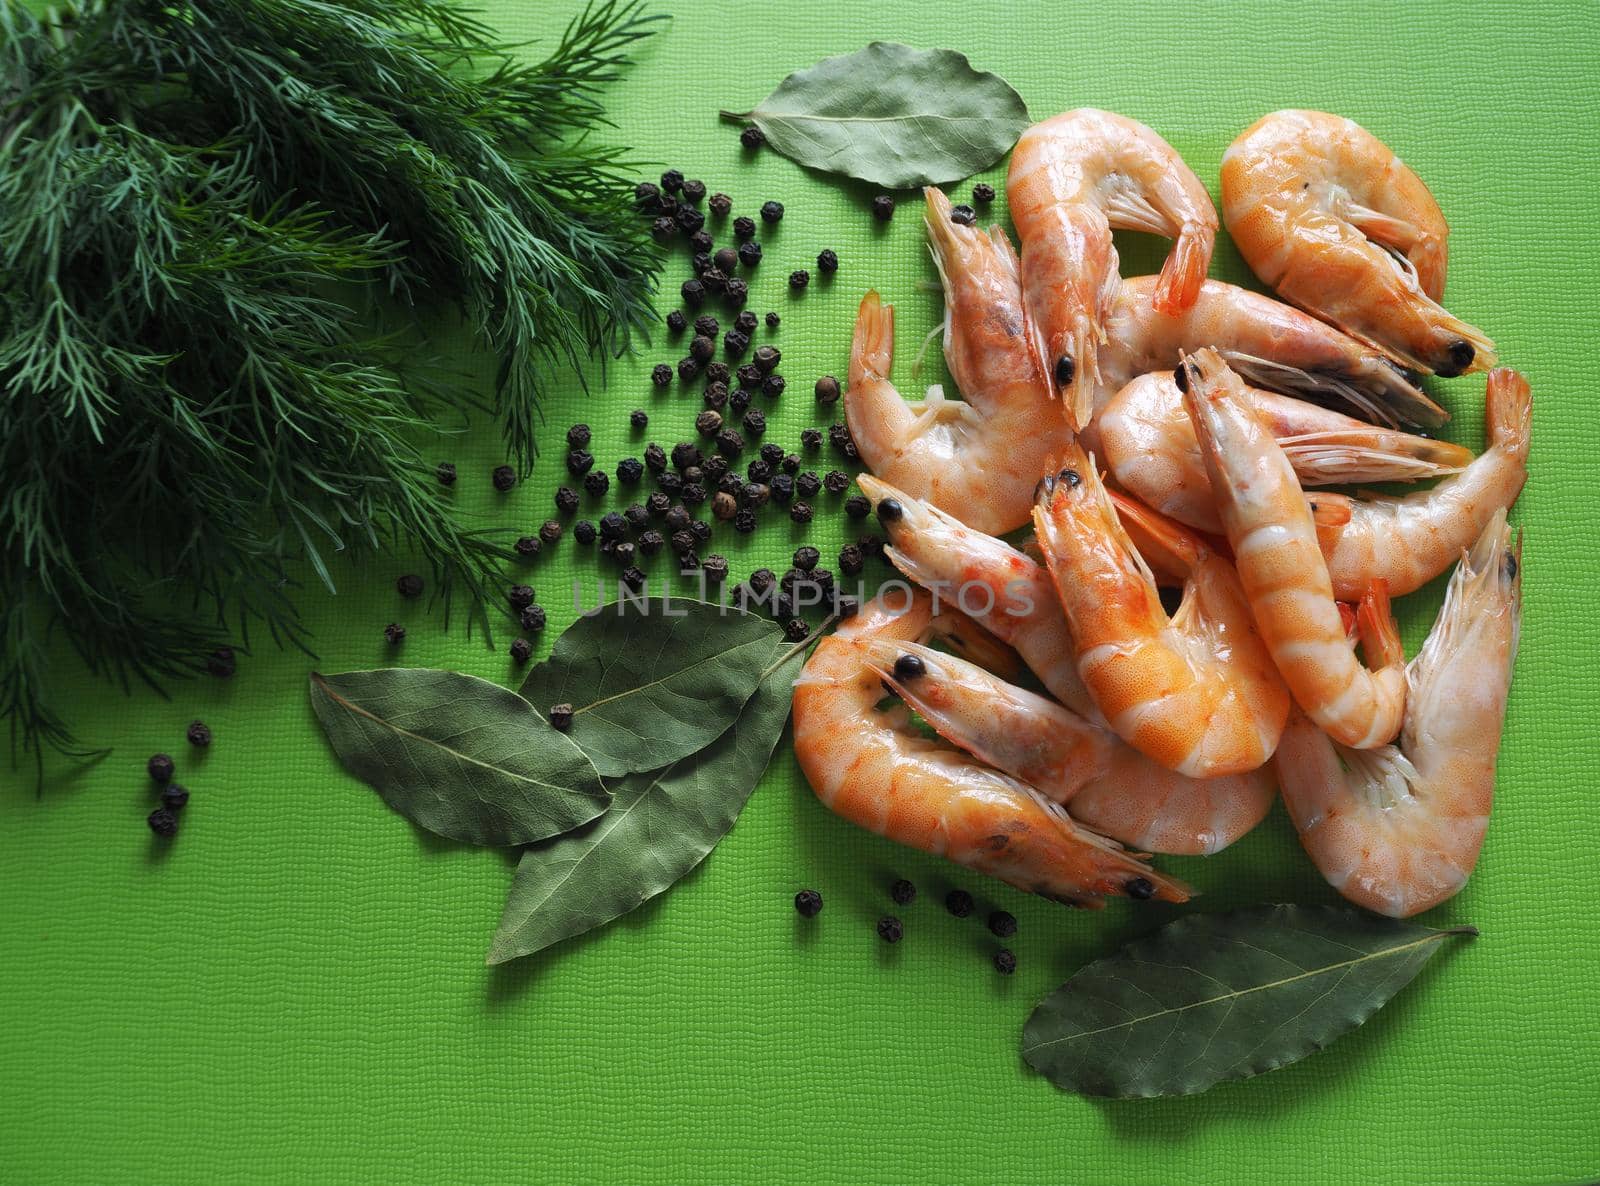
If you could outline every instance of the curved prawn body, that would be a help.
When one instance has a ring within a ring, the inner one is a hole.
[[[1405,377],[1383,354],[1320,320],[1272,298],[1221,281],[1205,280],[1193,304],[1180,314],[1160,315],[1150,307],[1156,278],[1140,277],[1124,281],[1115,297],[1107,321],[1109,339],[1100,356],[1103,387],[1098,397],[1102,406],[1131,380],[1149,372],[1172,372],[1183,354],[1211,346],[1251,385],[1313,402],[1343,406],[1365,419],[1393,426],[1403,422],[1435,428],[1450,419],[1446,412]]]
[[[1191,553],[1183,603],[1170,619],[1162,607],[1151,571],[1132,543],[1089,458],[1075,444],[1065,451],[1061,474],[1042,481],[1033,521],[1070,628],[1079,674],[1113,731],[1161,766],[1197,779],[1256,770],[1272,756],[1289,711],[1289,695],[1255,629],[1243,589],[1229,562],[1169,523],[1175,546]]]
[[[877,638],[862,645],[877,675],[948,740],[985,762],[1038,788],[1090,829],[1137,848],[1168,854],[1211,855],[1251,830],[1269,810],[1277,791],[1267,768],[1234,776],[1196,781],[1165,769],[1126,744],[1104,725],[1090,721],[1051,700],[1015,686],[972,662],[916,644]],[[906,654],[922,663],[913,676],[896,664]]]
[[[1426,490],[1400,497],[1373,495],[1340,500],[1348,510],[1349,521],[1337,530],[1325,552],[1335,597],[1354,601],[1372,580],[1383,579],[1394,596],[1414,591],[1440,574],[1477,538],[1496,514],[1513,505],[1526,480],[1531,434],[1531,392],[1526,379],[1513,370],[1498,367],[1487,376],[1486,415],[1489,447],[1461,472]]]
[[[1176,240],[1151,297],[1157,312],[1176,313],[1192,304],[1209,264],[1219,221],[1208,193],[1171,145],[1143,123],[1108,112],[1083,107],[1042,121],[1025,132],[1013,150],[1007,183],[1009,209],[1023,244],[1021,271],[1025,301],[1036,328],[1040,364],[1064,399],[1072,429],[1088,424],[1099,379],[1098,350],[1105,337],[1105,319],[1119,282],[1117,253],[1112,240],[1112,228],[1142,230]]]
[[[875,473],[992,535],[1007,532],[1028,521],[1033,487],[1049,464],[1050,452],[1071,436],[1063,413],[1039,368],[1023,306],[1018,258],[1000,226],[987,233],[951,221],[949,200],[938,189],[926,189],[928,237],[945,292],[944,353],[965,402],[945,400],[939,387],[930,388],[925,402],[904,401],[889,379],[893,348],[893,309],[869,291],[859,309],[844,403],[847,422],[865,464]]]
[[[1012,646],[1052,695],[1079,715],[1098,718],[1098,710],[1077,673],[1070,633],[1048,570],[1024,552],[963,524],[953,516],[869,474],[858,476],[859,489],[873,502],[889,542],[886,556],[904,576],[933,593],[941,604],[954,605],[998,638]]]
[[[1219,516],[1234,554],[1238,575],[1260,634],[1296,701],[1317,724],[1344,745],[1365,750],[1389,743],[1399,731],[1405,703],[1405,680],[1398,634],[1381,581],[1362,601],[1360,619],[1365,653],[1377,670],[1363,668],[1350,649],[1311,510],[1283,450],[1265,426],[1242,382],[1212,349],[1185,358],[1179,373],[1184,401],[1200,443]]]
[[[860,644],[872,639],[912,641],[937,628],[929,597],[917,594],[901,614],[880,597],[818,644],[796,684],[793,709],[795,751],[817,797],[838,815],[897,842],[946,857],[1029,892],[1081,905],[1098,906],[1104,896],[1134,892],[1171,901],[1185,901],[1189,892],[1114,843],[1075,824],[1062,809],[1024,782],[982,765],[967,754],[920,734],[903,705],[880,713],[882,685]]]
[[[1356,751],[1338,746],[1305,717],[1292,720],[1279,747],[1276,763],[1285,803],[1309,855],[1328,881],[1350,901],[1382,914],[1408,918],[1458,893],[1474,868],[1484,839],[1493,797],[1496,762],[1519,635],[1521,599],[1520,543],[1514,550],[1503,511],[1497,511],[1454,572],[1434,629],[1407,671],[1410,693],[1403,731],[1396,746]]]
[[[1200,448],[1180,391],[1169,371],[1143,375],[1126,385],[1099,414],[1096,421],[1098,440],[1109,472],[1121,488],[1164,515],[1203,532],[1218,534],[1222,529]],[[1262,422],[1283,449],[1302,487],[1341,484],[1412,481],[1459,473],[1474,461],[1470,451],[1458,445],[1378,427],[1305,401],[1247,386],[1245,390]],[[1391,586],[1393,593],[1408,591]]]
[[[1448,225],[1427,187],[1385,144],[1351,120],[1319,111],[1283,110],[1264,116],[1233,141],[1223,157],[1221,176],[1224,220],[1236,245],[1257,276],[1289,301],[1370,344],[1407,367],[1448,376],[1489,369],[1495,362],[1495,347],[1482,331],[1454,317],[1438,304],[1446,281]]]

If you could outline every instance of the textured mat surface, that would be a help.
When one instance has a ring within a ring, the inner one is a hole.
[[[816,804],[783,748],[731,836],[684,885],[618,924],[497,972],[481,964],[511,872],[508,858],[423,839],[331,759],[306,704],[304,656],[257,652],[231,684],[182,687],[170,703],[76,681],[77,720],[115,756],[37,802],[22,779],[0,778],[0,1183],[401,1181],[856,1182],[1525,1183],[1591,1180],[1600,1172],[1600,870],[1594,790],[1600,642],[1593,611],[1599,502],[1594,422],[1596,82],[1600,13],[1592,4],[1233,5],[1018,3],[1003,8],[890,0],[859,6],[693,2],[612,95],[618,138],[733,195],[742,213],[778,197],[789,211],[768,245],[751,307],[778,310],[789,392],[769,436],[789,444],[817,417],[808,392],[817,374],[843,372],[855,300],[872,285],[901,307],[900,381],[937,304],[914,206],[882,228],[866,212],[867,194],[742,149],[715,109],[751,105],[789,70],[881,37],[959,48],[1016,84],[1037,116],[1085,103],[1131,113],[1167,135],[1214,191],[1221,151],[1245,124],[1277,106],[1325,107],[1359,119],[1398,150],[1432,186],[1453,226],[1449,305],[1488,330],[1535,387],[1533,479],[1514,516],[1527,528],[1525,629],[1493,824],[1479,871],[1465,892],[1426,921],[1477,923],[1483,937],[1446,953],[1367,1027],[1291,1069],[1185,1100],[1100,1105],[1060,1094],[1020,1063],[1016,1038],[1032,1003],[1078,966],[1167,917],[1161,909],[1077,914],[959,877],[1020,918],[1018,974],[1003,981],[989,967],[992,938],[937,906],[953,870],[847,827]],[[625,424],[631,407],[651,412],[650,440],[685,439],[698,399],[648,385],[649,364],[681,354],[681,343],[624,360],[587,396],[573,383],[550,405],[550,448],[535,477],[505,499],[489,491],[493,431],[436,446],[461,465],[461,513],[473,522],[535,526],[548,515],[567,423],[591,422],[603,465],[642,446]],[[411,628],[403,659],[512,681],[510,662],[392,595],[398,563],[345,574],[339,597],[306,594],[325,671],[387,662],[380,627],[395,618]],[[1279,809],[1253,836],[1216,859],[1166,862],[1205,891],[1196,908],[1330,899]],[[195,796],[178,843],[163,856],[149,845],[144,757],[171,750]],[[803,536],[832,556],[849,525],[826,496],[815,526],[718,542],[740,571],[784,561]],[[555,633],[571,619],[567,584],[593,572],[567,540],[533,571]],[[871,930],[896,874],[921,886],[902,945],[886,951]],[[554,33],[564,6],[504,0],[490,10],[509,40]],[[1456,415],[1450,437],[1480,446],[1482,380],[1471,377],[1433,387]],[[792,299],[782,279],[828,246],[842,257],[837,278]],[[1438,584],[1404,602],[1408,646],[1415,648],[1438,606]],[[798,925],[789,897],[804,884],[828,897],[817,925]],[[195,716],[215,727],[216,747],[197,762],[181,740]],[[1247,280],[1237,255],[1223,244],[1212,274]],[[1133,243],[1127,270],[1150,270],[1158,251]]]

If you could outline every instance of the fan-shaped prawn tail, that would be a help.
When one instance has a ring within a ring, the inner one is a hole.
[[[1184,226],[1165,261],[1156,286],[1153,301],[1156,311],[1166,315],[1175,315],[1190,308],[1199,296],[1213,251],[1216,227],[1192,222]]]

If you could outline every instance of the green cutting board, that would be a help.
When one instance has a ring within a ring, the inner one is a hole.
[[[1482,938],[1449,949],[1369,1025],[1292,1068],[1185,1100],[1097,1103],[1060,1093],[1022,1064],[1016,1039],[1032,1004],[1080,965],[1174,915],[1121,902],[1091,916],[1027,898],[850,828],[815,802],[784,745],[733,833],[684,884],[617,924],[497,971],[482,962],[511,873],[510,858],[422,837],[337,765],[316,729],[306,698],[307,657],[258,648],[231,682],[180,687],[169,702],[66,674],[74,720],[113,756],[35,799],[30,777],[0,774],[0,1183],[463,1182],[467,1181],[758,1182],[1549,1183],[1600,1176],[1600,814],[1594,799],[1600,648],[1594,606],[1600,480],[1595,427],[1599,9],[1593,3],[1149,4],[722,3],[689,0],[610,97],[618,141],[732,194],[740,211],[783,200],[751,307],[777,311],[789,383],[769,436],[788,443],[818,418],[808,392],[816,375],[844,372],[855,302],[874,285],[901,308],[900,382],[938,308],[917,209],[908,200],[888,227],[871,220],[865,191],[743,149],[716,109],[751,105],[788,71],[879,38],[958,48],[1015,84],[1037,116],[1094,104],[1148,121],[1215,191],[1220,154],[1240,128],[1278,106],[1320,107],[1356,118],[1394,147],[1428,181],[1453,225],[1449,307],[1489,331],[1536,392],[1532,478],[1514,516],[1527,529],[1525,629],[1502,753],[1499,800],[1481,864],[1464,892],[1425,921],[1476,923]],[[698,400],[646,377],[680,342],[620,361],[589,394],[567,382],[549,405],[548,451],[532,480],[502,499],[487,484],[499,455],[492,427],[432,447],[461,466],[460,511],[470,523],[531,529],[549,515],[568,423],[589,421],[604,465],[640,448],[626,413],[647,408],[652,440],[685,439]],[[324,671],[394,662],[379,633],[388,620],[409,626],[402,660],[513,681],[509,659],[392,592],[401,561],[342,571],[340,595],[305,594]],[[1332,900],[1280,811],[1223,856],[1162,862],[1204,891],[1195,908]],[[803,538],[832,556],[848,524],[826,496],[816,525],[720,542],[738,570],[781,565]],[[175,845],[151,844],[144,758],[173,751],[194,797]],[[952,883],[1018,915],[1018,973],[1005,980],[991,970],[992,937],[938,905]],[[569,582],[594,570],[568,538],[532,570],[556,634],[571,619]],[[502,0],[488,14],[509,41],[555,34],[565,6]],[[1481,446],[1481,377],[1432,386],[1456,416],[1450,438]],[[905,875],[921,887],[898,948],[875,939],[889,880]],[[791,297],[782,279],[828,246],[841,256],[837,278]],[[1407,643],[1414,649],[1439,605],[1439,584],[1404,602]],[[816,923],[798,922],[790,898],[803,885],[822,889],[828,905]],[[190,718],[210,721],[217,743],[200,759],[182,744]],[[1236,252],[1222,244],[1212,274],[1247,282]],[[1151,270],[1160,249],[1132,243],[1127,270]],[[480,383],[493,364],[465,358]]]

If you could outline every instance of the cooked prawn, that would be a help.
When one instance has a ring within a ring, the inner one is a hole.
[[[1027,891],[1082,905],[1099,905],[1104,895],[1121,894],[1182,902],[1189,895],[1185,886],[1160,874],[1118,845],[1076,825],[1064,811],[1026,783],[982,765],[965,753],[920,734],[903,705],[879,712],[882,684],[858,643],[875,638],[915,641],[935,626],[930,598],[918,593],[905,612],[896,613],[884,598],[875,600],[818,645],[796,683],[793,706],[795,752],[817,797],[840,816],[900,843],[950,858]]]
[[[1072,428],[1088,424],[1100,375],[1096,354],[1106,335],[1104,321],[1119,282],[1117,253],[1110,233],[1114,227],[1152,232],[1176,240],[1151,297],[1156,311],[1173,314],[1192,305],[1209,264],[1219,220],[1208,193],[1171,145],[1144,124],[1111,112],[1082,108],[1040,122],[1024,133],[1014,148],[1006,185],[1010,212],[1023,244],[1021,271],[1025,302],[1034,325],[1041,366],[1063,396]]]
[[[1221,174],[1224,219],[1234,243],[1258,277],[1290,302],[1326,320],[1409,367],[1448,376],[1489,369],[1495,362],[1495,347],[1482,331],[1449,314],[1440,304],[1446,274],[1448,225],[1426,185],[1385,144],[1351,120],[1319,111],[1283,110],[1264,116],[1232,142],[1224,155]]]
[[[1401,497],[1370,495],[1342,500],[1348,507],[1349,521],[1335,532],[1336,543],[1325,551],[1335,597],[1352,600],[1374,579],[1385,579],[1392,596],[1412,592],[1440,574],[1477,538],[1496,513],[1512,506],[1526,481],[1531,432],[1531,393],[1526,379],[1508,368],[1496,368],[1487,376],[1486,419],[1489,447],[1461,472],[1426,490]]]
[[[1457,894],[1474,868],[1484,839],[1493,797],[1496,762],[1519,635],[1521,599],[1520,544],[1513,550],[1503,508],[1494,514],[1453,575],[1434,629],[1407,671],[1410,693],[1399,745],[1373,750],[1345,750],[1304,717],[1291,721],[1275,758],[1284,800],[1307,851],[1328,881],[1351,902],[1389,916],[1408,918]]]
[[[1172,372],[1182,353],[1212,346],[1251,385],[1319,403],[1341,405],[1365,419],[1393,425],[1405,422],[1434,428],[1450,419],[1445,411],[1416,387],[1383,355],[1328,324],[1270,297],[1219,281],[1206,280],[1191,308],[1172,316],[1156,314],[1150,306],[1155,277],[1139,277],[1123,281],[1107,318],[1108,340],[1099,357],[1104,386],[1097,397],[1102,407],[1127,383],[1148,372]]]
[[[1266,815],[1277,792],[1268,767],[1240,775],[1200,780],[1168,771],[1129,746],[1104,725],[1082,717],[1054,701],[1017,687],[974,663],[914,643],[877,639],[862,643],[873,670],[944,737],[985,762],[1032,785],[1068,809],[1070,815],[1093,830],[1140,849],[1169,854],[1208,855],[1221,850],[1253,828]]]
[[[1364,651],[1377,670],[1362,668],[1349,648],[1311,511],[1284,452],[1263,423],[1244,385],[1213,349],[1186,356],[1178,373],[1186,407],[1194,425],[1220,518],[1235,557],[1238,575],[1258,628],[1296,702],[1332,737],[1353,748],[1370,749],[1390,742],[1399,730],[1405,702],[1405,678],[1397,628],[1380,581],[1361,602],[1360,619]]]
[[[947,364],[966,402],[947,400],[939,387],[930,388],[924,402],[908,403],[888,380],[893,348],[893,310],[870,291],[860,304],[850,363],[849,384],[844,401],[847,424],[864,461],[873,472],[992,535],[1010,531],[1028,521],[1033,487],[1048,467],[1051,451],[1071,436],[1064,415],[1038,366],[1023,309],[1017,257],[1002,228],[995,226],[987,233],[951,221],[949,200],[937,188],[924,190],[929,241],[945,292],[944,347]]]
[[[1170,371],[1144,375],[1125,386],[1096,418],[1098,438],[1109,473],[1123,489],[1170,518],[1205,532],[1218,533],[1221,527],[1198,443],[1179,390]],[[1257,413],[1284,450],[1302,486],[1411,481],[1458,473],[1474,459],[1470,451],[1458,445],[1375,426],[1301,400],[1246,386]]]
[[[1044,479],[1034,513],[1035,528],[1068,621],[1079,674],[1113,730],[1160,765],[1198,779],[1255,770],[1271,756],[1288,714],[1289,695],[1256,631],[1244,593],[1230,563],[1172,524],[1168,533],[1193,552],[1183,602],[1172,618],[1163,610],[1151,571],[1128,537],[1090,459],[1075,443],[1063,453],[1060,475]]]

